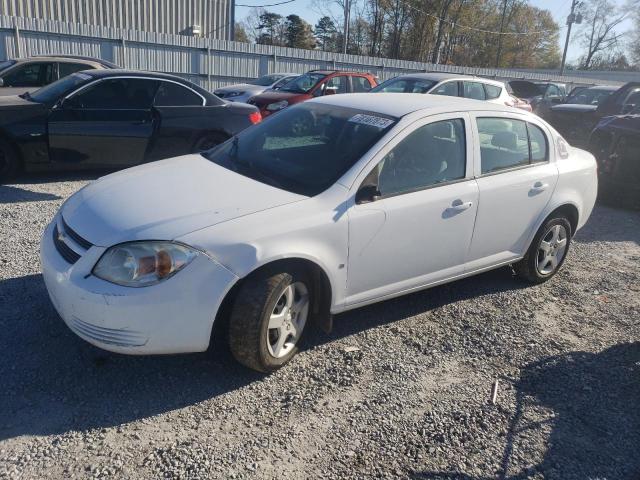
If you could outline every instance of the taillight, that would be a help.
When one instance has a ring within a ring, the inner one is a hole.
[[[249,115],[249,119],[252,124],[256,124],[262,121],[262,116],[260,112],[258,111],[255,112],[253,112]]]

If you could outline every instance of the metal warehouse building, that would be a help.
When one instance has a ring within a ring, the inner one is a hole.
[[[4,15],[109,27],[170,34],[199,35],[213,38],[229,40],[233,39],[234,9],[234,0],[0,0],[0,15]]]

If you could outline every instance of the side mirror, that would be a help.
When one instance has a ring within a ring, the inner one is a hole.
[[[4,87],[4,81],[1,77],[0,80],[0,87]]]
[[[356,204],[370,203],[375,201],[382,197],[377,185],[368,184],[370,185],[362,185],[356,194],[355,199]]]

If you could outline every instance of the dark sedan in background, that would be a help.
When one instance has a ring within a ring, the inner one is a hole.
[[[226,102],[194,84],[178,77],[166,74],[120,70],[92,70],[76,73],[31,93],[15,96],[0,97],[0,179],[7,179],[22,168],[28,171],[55,169],[121,168],[210,148],[224,141],[245,128],[262,120],[256,107],[244,104]]]

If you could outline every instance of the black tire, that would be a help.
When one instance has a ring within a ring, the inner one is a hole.
[[[196,140],[192,149],[192,153],[201,153],[210,149],[226,141],[228,137],[222,134],[213,132],[215,133],[206,133]]]
[[[248,278],[240,288],[233,307],[229,321],[228,339],[231,352],[235,359],[242,364],[259,372],[270,373],[280,368],[290,361],[297,352],[305,330],[304,326],[308,327],[313,299],[312,294],[313,290],[308,276],[303,273],[275,272],[260,272]],[[290,285],[299,285],[302,282],[306,289],[308,308],[305,323],[294,344],[285,355],[278,358],[273,355],[269,350],[268,342],[270,341],[269,320],[285,289]]]
[[[4,182],[15,177],[20,170],[21,164],[20,160],[13,146],[4,140],[0,138],[0,182]]]
[[[523,279],[531,283],[538,284],[545,282],[554,276],[562,266],[569,252],[572,235],[571,225],[568,219],[563,216],[557,216],[549,219],[542,225],[536,234],[524,258],[513,265],[515,272]],[[541,250],[542,242],[545,238],[548,239],[553,229],[557,226],[563,227],[566,237],[566,246],[560,259],[550,272],[544,272],[540,270],[539,264],[545,256]]]

